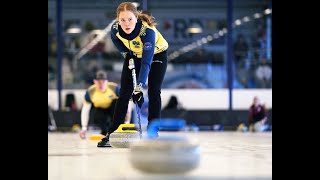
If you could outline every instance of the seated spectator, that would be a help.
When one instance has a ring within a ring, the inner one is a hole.
[[[267,110],[265,104],[261,104],[259,99],[256,95],[253,100],[253,102],[249,109],[249,114],[248,118],[249,126],[249,131],[254,132],[259,132],[264,131],[268,128],[267,121]]]
[[[169,100],[168,104],[165,106],[163,110],[167,110],[171,109],[178,110],[183,109],[182,106],[178,101],[177,97],[174,95],[172,95]]]
[[[258,88],[271,88],[272,71],[271,67],[267,64],[267,59],[263,58],[261,63],[257,68],[255,72],[256,73],[257,81]]]

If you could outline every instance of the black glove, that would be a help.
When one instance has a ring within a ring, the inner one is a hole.
[[[129,60],[131,57],[129,52],[121,52],[121,54],[125,60]]]
[[[132,95],[133,102],[136,104],[138,104],[139,108],[141,108],[143,103],[144,103],[143,90],[141,82],[140,84],[138,84],[134,90],[134,91]]]

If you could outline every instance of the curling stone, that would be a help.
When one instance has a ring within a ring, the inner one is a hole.
[[[136,169],[145,173],[170,174],[186,173],[194,169],[199,166],[200,160],[200,152],[201,150],[199,144],[195,141],[190,140],[186,137],[180,136],[166,136],[154,138],[154,134],[158,133],[153,131],[165,127],[166,129],[175,128],[183,128],[186,122],[179,120],[171,121],[159,120],[153,120],[150,126],[153,128],[148,129],[148,138],[142,139],[139,141],[133,143],[130,147],[131,152],[129,158],[132,166]]]
[[[140,139],[140,135],[138,131],[135,128],[135,124],[121,124],[118,128],[117,130],[110,134],[109,141],[111,146],[115,148],[129,148],[131,142],[135,141],[139,139]]]

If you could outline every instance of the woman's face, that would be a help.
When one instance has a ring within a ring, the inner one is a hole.
[[[94,80],[94,83],[99,90],[103,92],[105,90],[106,82],[107,84],[108,80]]]
[[[123,11],[119,13],[119,15],[118,19],[120,23],[120,25],[123,30],[126,34],[130,34],[134,29],[137,21],[137,17],[130,11]]]
[[[260,101],[259,102],[259,98],[255,97],[254,96],[253,103],[255,106],[259,105]]]

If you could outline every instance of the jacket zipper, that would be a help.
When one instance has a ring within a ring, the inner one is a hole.
[[[128,40],[129,46],[130,55],[133,56],[133,55],[130,44],[130,40]]]

